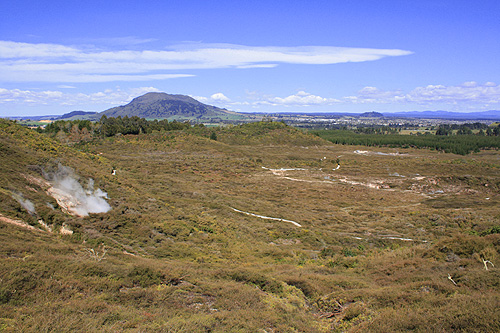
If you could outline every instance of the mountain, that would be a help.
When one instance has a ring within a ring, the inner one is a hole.
[[[47,120],[56,120],[60,118],[62,116],[56,115],[44,115],[42,116],[12,116],[4,117],[7,119],[20,121],[23,120],[30,120],[34,121]]]
[[[235,120],[249,118],[246,115],[213,106],[202,103],[186,95],[151,92],[136,98],[126,105],[111,108],[107,110],[100,112],[74,111],[58,117],[56,119],[67,120],[82,119],[99,120],[104,114],[108,117],[130,117],[137,116],[141,118],[152,119],[162,119],[167,118],[181,120],[191,120],[195,119],[207,121],[214,120],[214,118],[220,118],[217,120]]]
[[[80,119],[88,117],[92,117],[92,116],[97,114],[99,112],[83,111],[72,111],[72,112],[65,114],[59,117],[59,119],[64,120],[69,120],[74,117]]]
[[[100,113],[99,116],[106,115],[107,117],[130,116],[137,116],[143,118],[158,118],[183,117],[198,118],[207,117],[211,118],[218,117],[224,117],[237,115],[237,113],[233,112],[213,106],[201,103],[193,98],[185,95],[175,95],[164,93],[151,92],[143,95],[132,100],[129,104],[112,108]]]
[[[500,119],[500,111],[496,110],[490,110],[490,111],[462,113],[462,112],[436,111],[411,111],[407,112],[385,113],[384,114],[385,117],[397,117],[414,118],[437,119],[445,119],[468,120],[496,120]]]
[[[361,114],[360,117],[377,118],[383,117],[385,116],[381,113],[373,111],[369,112],[366,112]]]

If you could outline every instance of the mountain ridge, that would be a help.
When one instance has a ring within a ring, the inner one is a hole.
[[[386,117],[402,117],[440,119],[448,119],[471,120],[494,120],[500,119],[500,110],[493,110],[474,112],[457,112],[437,110],[438,111],[412,111],[389,113],[382,113]]]
[[[236,112],[203,103],[188,95],[176,94],[170,94],[163,92],[149,92],[135,98],[127,104],[110,108],[101,112],[91,111],[74,111],[61,115],[31,116],[15,116],[7,118],[15,120],[29,119],[34,120],[68,120],[85,119],[97,121],[104,115],[108,117],[131,117],[136,116],[149,119],[165,119],[214,121],[227,120],[239,120],[253,118],[264,115],[280,114],[293,115],[304,115],[316,117],[332,116],[337,117],[345,116],[350,117],[418,118],[427,119],[470,120],[500,120],[500,110],[492,110],[476,112],[455,112],[438,110],[430,111],[378,112],[374,111],[361,113],[340,112]]]
[[[130,116],[137,116],[143,118],[167,118],[175,116],[179,116],[199,118],[206,117],[217,117],[236,114],[230,111],[200,102],[190,96],[177,94],[171,94],[156,92],[150,92],[135,98],[129,103],[125,105],[111,108],[99,113],[98,116],[106,115],[107,117]]]

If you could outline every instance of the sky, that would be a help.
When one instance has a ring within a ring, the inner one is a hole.
[[[188,95],[202,102],[240,112],[390,112],[436,110],[468,112],[500,109],[500,1],[496,0],[368,0],[265,0],[171,1],[17,0],[0,2],[0,117],[15,116],[60,115],[76,110],[101,111],[130,102],[134,98],[151,91]]]

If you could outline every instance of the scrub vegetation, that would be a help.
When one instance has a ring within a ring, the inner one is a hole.
[[[429,149],[339,145],[275,121],[214,128],[199,126],[164,127],[122,135],[93,132],[100,122],[43,133],[0,119],[0,331],[48,331],[283,332],[388,332],[392,331],[479,332],[500,331],[500,155],[494,148],[463,156]],[[70,168],[81,186],[105,192],[111,211],[83,216],[70,215],[50,193],[50,174],[61,168]]]

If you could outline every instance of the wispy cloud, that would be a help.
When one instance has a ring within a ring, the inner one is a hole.
[[[360,62],[377,60],[383,57],[409,55],[410,51],[394,49],[350,48],[322,46],[276,47],[271,46],[255,47],[227,44],[192,44],[178,45],[166,50],[102,50],[95,48],[79,46],[70,46],[55,44],[37,44],[6,41],[0,41],[0,81],[19,82],[33,81],[44,82],[90,82],[158,80],[192,76],[192,74],[172,73],[170,71],[223,68],[270,68],[282,64],[325,65],[349,62]]]
[[[118,46],[127,45],[137,45],[144,44],[156,41],[158,39],[149,38],[147,39],[143,38],[139,38],[135,36],[127,36],[125,37],[103,38],[91,39],[87,40],[87,43],[91,43],[93,44],[95,43],[109,45],[120,45]]]
[[[220,92],[212,94],[210,97],[198,96],[190,96],[193,98],[203,103],[208,104],[224,107],[235,104],[235,102],[232,102],[231,99],[226,96],[223,93]]]
[[[433,85],[428,85],[424,87],[417,87],[409,92],[405,93],[400,90],[386,91],[373,87],[366,87],[359,91],[357,95],[345,97],[344,100],[354,103],[409,103],[426,105],[435,104],[449,104],[453,105],[460,104],[468,104],[483,105],[496,104],[500,103],[500,85],[490,82],[482,84],[472,81],[455,86]]]
[[[275,106],[293,106],[291,107],[300,106],[325,105],[329,105],[339,103],[340,100],[332,98],[327,98],[316,95],[311,94],[304,91],[299,91],[298,93],[284,97],[268,97],[263,100],[257,101],[253,104],[265,104]]]
[[[141,87],[127,90],[107,90],[90,94],[78,93],[64,93],[60,91],[38,91],[14,89],[4,89],[0,88],[0,104],[5,104],[12,103],[16,104],[41,105],[66,105],[70,106],[93,105],[106,105],[113,106],[125,104],[129,102],[134,98],[149,92],[158,92],[159,90],[153,87]]]
[[[470,81],[458,86],[429,85],[425,87],[419,87],[410,92],[406,97],[409,102],[426,103],[442,102],[451,104],[462,103],[480,103],[491,104],[500,103],[500,86],[492,82],[488,82],[484,84],[479,84],[476,82]]]
[[[197,100],[204,103],[232,109],[247,108],[283,107],[288,108],[296,107],[300,108],[349,105],[356,104],[376,104],[419,105],[427,107],[449,105],[454,109],[499,107],[500,101],[500,85],[490,82],[479,84],[475,82],[466,82],[455,86],[431,85],[415,88],[408,92],[400,90],[384,90],[374,87],[366,87],[360,90],[356,95],[339,97],[322,96],[303,91],[283,97],[253,92],[247,92],[247,96],[243,98],[230,97],[222,92],[217,92],[207,97],[203,96],[191,96]],[[140,87],[126,90],[116,89],[111,89],[88,94],[56,90],[47,90],[43,91],[0,88],[0,104],[37,105],[65,105],[79,107],[92,105],[109,106],[123,105],[129,102],[134,98],[149,92],[159,92],[156,87]]]
[[[430,85],[423,87],[417,87],[408,92],[400,90],[383,90],[376,87],[367,86],[358,91],[356,95],[339,97],[337,98],[332,97],[315,95],[304,91],[300,91],[295,94],[283,97],[260,94],[255,92],[247,92],[247,103],[256,107],[264,105],[276,107],[300,107],[357,104],[385,104],[408,105],[419,105],[432,107],[434,105],[447,105],[465,108],[469,107],[480,108],[486,108],[500,103],[500,85],[490,82],[479,84],[476,82],[470,81],[457,86]],[[233,102],[234,105],[244,103]]]
[[[222,93],[215,93],[210,96],[210,99],[214,101],[226,102],[230,102],[230,99],[227,97]]]

